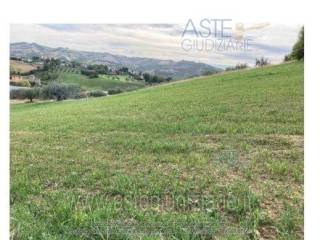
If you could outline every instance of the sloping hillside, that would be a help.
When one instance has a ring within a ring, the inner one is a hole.
[[[293,63],[257,69],[223,74],[131,92],[115,96],[96,99],[52,103],[22,104],[11,106],[11,231],[14,239],[118,239],[173,239],[200,239],[200,235],[211,240],[213,235],[220,239],[302,239],[303,232],[303,63]]]
[[[202,63],[190,61],[178,61],[155,59],[151,58],[131,57],[116,55],[104,52],[92,52],[72,50],[67,48],[53,48],[33,43],[19,42],[10,44],[10,56],[21,58],[31,58],[35,56],[46,58],[56,58],[61,60],[72,61],[88,64],[105,64],[112,68],[127,67],[133,71],[140,72],[140,71],[162,76],[166,78],[170,77],[174,79],[180,79],[202,75],[208,72],[213,72],[211,73],[222,71],[221,68]]]

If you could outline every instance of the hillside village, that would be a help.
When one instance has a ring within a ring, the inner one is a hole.
[[[67,84],[77,86],[78,92],[76,95],[64,96],[66,98],[79,98],[88,96],[104,96],[110,94],[114,94],[132,90],[144,87],[148,85],[171,81],[173,79],[169,77],[166,78],[148,73],[130,71],[127,67],[111,68],[106,65],[90,64],[83,64],[75,62],[63,61],[53,58],[47,59],[36,57],[30,59],[16,58],[12,57],[10,63],[10,80],[11,98],[16,99],[23,98],[21,92],[26,91],[26,89],[38,89],[49,88],[51,84],[60,85],[62,86]],[[34,98],[50,98],[50,96],[36,96],[36,93]]]

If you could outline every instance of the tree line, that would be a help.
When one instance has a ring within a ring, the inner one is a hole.
[[[297,41],[294,45],[292,49],[291,53],[285,56],[284,61],[300,60],[304,60],[304,27],[302,27],[299,33],[298,39]]]

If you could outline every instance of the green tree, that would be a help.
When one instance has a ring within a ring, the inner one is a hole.
[[[258,58],[255,60],[255,65],[261,67],[267,65],[271,64],[270,63],[269,59],[262,57]]]
[[[284,61],[295,60],[303,60],[304,58],[304,27],[302,27],[299,33],[298,39],[296,43],[294,45],[290,54],[286,56],[285,57]]]
[[[151,74],[147,73],[143,73],[143,80],[144,78],[145,82],[149,82],[147,83],[151,82],[152,78]]]
[[[28,99],[29,99],[30,102],[33,102],[33,99],[38,98],[40,95],[40,89],[38,88],[31,88],[29,89],[25,89],[24,92],[24,97]]]
[[[49,84],[43,88],[42,94],[44,98],[48,98],[50,99],[54,98],[58,101],[60,101],[69,98],[75,98],[81,91],[80,87],[78,85],[70,84],[63,84],[52,82],[54,83]]]

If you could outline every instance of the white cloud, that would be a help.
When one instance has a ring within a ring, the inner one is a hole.
[[[279,25],[271,24],[265,26],[259,29],[255,29],[253,24],[243,24],[248,30],[244,34],[252,40],[251,51],[245,52],[192,51],[186,52],[181,47],[181,34],[185,24],[128,24],[106,25],[101,24],[45,25],[23,24],[15,24],[11,26],[11,42],[34,42],[52,47],[66,47],[76,50],[106,52],[134,57],[146,57],[163,59],[182,60],[189,60],[222,66],[235,64],[241,62],[245,62],[252,63],[257,56],[265,56],[270,58],[273,63],[280,62],[285,54],[289,51],[296,40],[300,26]]]

